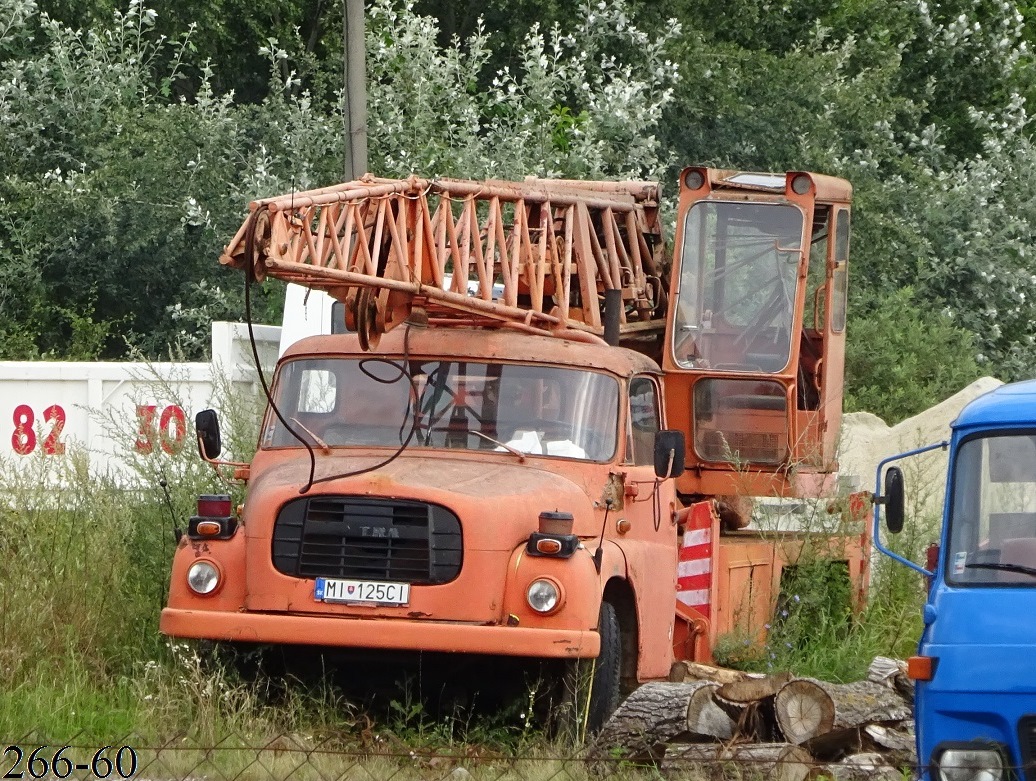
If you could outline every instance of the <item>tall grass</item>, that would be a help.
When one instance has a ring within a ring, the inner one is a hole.
[[[905,658],[913,653],[922,629],[921,616],[927,585],[916,572],[872,550],[869,557],[870,573],[863,601],[856,596],[846,567],[838,562],[853,554],[848,549],[873,522],[869,511],[863,520],[852,520],[845,512],[826,513],[827,502],[808,502],[806,514],[799,519],[802,531],[792,536],[763,530],[781,549],[790,566],[785,568],[763,643],[736,632],[719,640],[716,656],[718,663],[759,672],[789,671],[840,683],[865,678],[869,664],[878,655]],[[936,537],[937,520],[921,512],[923,485],[915,492],[914,513],[902,534],[884,541],[896,552],[915,561],[923,561],[928,542]]]
[[[111,416],[98,418],[112,438],[123,444],[124,457],[107,472],[90,467],[88,454],[69,443],[64,457],[46,456],[39,448],[31,456],[0,460],[0,670],[0,734],[10,737],[35,732],[58,738],[85,732],[100,736],[132,731],[159,738],[182,731],[218,731],[244,724],[221,723],[256,709],[240,688],[219,692],[228,707],[204,709],[207,694],[198,669],[189,670],[158,631],[158,619],[166,597],[169,569],[175,545],[174,527],[185,527],[199,493],[240,492],[240,488],[226,483],[198,458],[190,437],[179,452],[138,453],[132,446],[139,432]],[[247,457],[254,447],[260,405],[253,395],[233,392],[225,382],[215,392],[236,414],[227,427],[231,449]],[[185,407],[176,382],[150,378],[147,394]]]

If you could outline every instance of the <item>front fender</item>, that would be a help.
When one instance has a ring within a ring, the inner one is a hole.
[[[595,570],[593,552],[581,546],[570,559],[529,555],[524,544],[513,551],[509,561],[504,600],[506,622],[518,626],[580,630],[596,630],[604,584],[613,577],[626,578],[626,564],[622,551],[610,541],[604,543],[601,574]],[[562,596],[561,605],[548,615],[541,614],[531,608],[525,595],[529,587],[537,578],[548,578],[558,585]]]
[[[245,605],[246,583],[245,571],[246,555],[246,536],[239,527],[234,536],[227,540],[191,540],[185,535],[179,540],[173,560],[169,588],[168,606],[181,609],[231,611],[239,610]],[[205,560],[215,565],[220,573],[220,584],[213,593],[203,596],[196,595],[187,585],[187,573],[190,565],[199,560]]]

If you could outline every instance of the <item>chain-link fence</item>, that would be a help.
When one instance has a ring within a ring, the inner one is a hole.
[[[840,762],[816,763],[789,749],[787,744],[757,745],[749,752],[746,745],[691,744],[630,758],[600,745],[577,751],[541,747],[533,751],[509,753],[468,746],[455,752],[443,748],[423,749],[362,750],[342,747],[340,741],[322,741],[284,734],[257,746],[233,735],[206,746],[184,736],[159,744],[131,734],[99,744],[79,737],[60,743],[31,734],[1,742],[4,750],[0,771],[3,778],[38,779],[133,779],[153,781],[437,781],[595,781],[602,778],[653,779],[686,779],[690,781],[748,780],[777,778],[783,781],[803,781],[808,778],[884,779],[888,781],[918,777],[920,769],[912,765],[892,765],[878,755],[855,755]]]

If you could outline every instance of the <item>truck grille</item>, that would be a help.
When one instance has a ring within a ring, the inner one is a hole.
[[[1018,721],[1018,734],[1022,765],[1019,775],[1027,781],[1036,781],[1036,715],[1025,715]]]
[[[292,500],[281,509],[274,527],[272,553],[274,567],[281,573],[296,577],[324,577],[404,582],[425,585],[446,583],[458,576],[462,561],[462,539],[460,523],[456,515],[441,506],[411,501],[325,496]]]

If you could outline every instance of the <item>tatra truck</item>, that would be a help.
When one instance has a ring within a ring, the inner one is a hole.
[[[274,372],[256,453],[249,463],[222,461],[216,413],[198,413],[197,430],[202,456],[246,484],[244,503],[234,508],[228,495],[203,497],[176,549],[161,630],[174,637],[281,647],[554,660],[563,670],[587,669],[583,709],[590,730],[599,727],[621,697],[641,682],[667,678],[675,659],[707,660],[718,638],[735,631],[758,639],[772,614],[784,570],[810,533],[749,530],[744,496],[821,496],[832,482],[842,401],[851,188],[844,180],[804,172],[762,174],[694,167],[681,174],[673,252],[665,240],[657,183],[555,180],[364,179],[257,201],[220,260],[258,282],[268,276],[327,292],[343,305],[333,333],[302,339],[285,351]],[[869,527],[848,529],[830,549],[859,591],[866,581]]]
[[[1021,781],[1036,778],[1036,581],[1036,380],[1004,385],[970,402],[952,424],[950,440],[890,457],[878,466],[878,480],[884,470],[884,487],[875,506],[874,531],[876,545],[883,552],[920,573],[928,582],[928,595],[923,610],[923,630],[916,655],[907,660],[907,672],[915,682],[915,713],[918,760],[925,781]],[[948,475],[940,538],[930,549],[924,567],[890,550],[877,536],[882,506],[888,532],[897,533],[904,527],[905,483],[901,468],[887,464],[936,448],[948,448]]]

